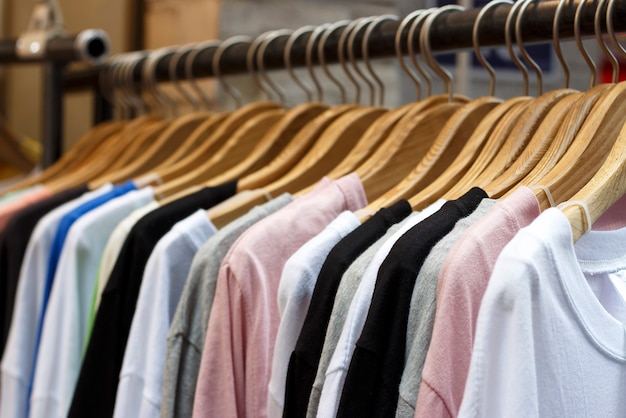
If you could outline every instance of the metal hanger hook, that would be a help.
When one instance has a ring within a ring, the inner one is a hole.
[[[353,42],[349,44],[350,35],[354,32],[357,27],[365,18],[358,18],[349,23],[344,30],[343,30],[338,42],[338,54],[339,62],[344,72],[355,88],[355,103],[359,103],[361,96],[361,87],[349,68],[346,63],[346,56],[357,74],[367,83],[363,76],[355,66],[354,62],[351,58],[350,53],[351,48],[353,48]]]
[[[508,52],[510,57],[513,62],[522,73],[523,81],[523,95],[528,97],[529,91],[529,74],[527,69],[525,66],[517,56],[513,48],[513,42],[511,32],[511,27],[516,17],[518,9],[523,5],[523,1],[515,2],[508,13],[505,25],[505,40]]]
[[[586,0],[581,0],[576,10],[575,17],[574,27],[575,37],[576,43],[581,54],[590,68],[590,78],[589,89],[595,85],[597,73],[597,69],[596,65],[589,55],[582,42],[581,32],[580,30],[581,22],[581,18],[582,12],[586,3]]]
[[[199,101],[182,86],[177,74],[180,62],[185,58],[197,47],[197,44],[191,44],[187,45],[184,45],[178,48],[172,57],[169,64],[169,78],[172,80],[177,91],[182,95],[185,100],[191,104],[192,108],[196,111],[200,110],[200,105]]]
[[[540,67],[528,53],[523,43],[522,36],[521,26],[521,22],[525,14],[528,7],[533,0],[521,0],[522,5],[516,17],[515,23],[515,27],[516,41],[518,48],[523,57],[529,64],[535,72],[537,79],[537,96],[541,96],[543,89],[543,73]]]
[[[263,83],[259,75],[258,68],[255,68],[257,62],[257,58],[259,54],[259,50],[262,44],[274,31],[272,30],[263,33],[255,38],[254,38],[247,51],[246,58],[247,69],[249,74],[260,91],[265,95],[268,100],[272,101],[273,97],[270,91]]]
[[[156,70],[159,63],[164,59],[174,54],[176,48],[170,47],[166,47],[150,52],[142,69],[144,75],[143,80],[151,95],[164,110],[170,108],[174,116],[178,116],[178,109],[176,101],[161,91],[157,86],[158,83],[156,75]]]
[[[212,69],[213,73],[217,78],[220,84],[225,91],[236,103],[237,107],[241,107],[243,103],[242,95],[239,91],[225,82],[222,76],[220,66],[223,54],[231,47],[238,44],[250,44],[251,38],[247,36],[240,36],[242,35],[232,37],[220,43],[213,55],[212,64]]]
[[[204,90],[200,88],[195,79],[193,72],[193,68],[196,58],[202,53],[210,49],[217,49],[222,42],[218,40],[210,40],[197,44],[195,47],[187,56],[184,62],[184,66],[185,76],[194,91],[204,104],[205,109],[209,110],[215,106],[214,100],[210,98]]]
[[[435,9],[422,10],[422,13],[415,18],[409,29],[408,36],[408,43],[407,43],[409,55],[411,62],[423,78],[426,84],[425,97],[429,97],[431,95],[432,87],[432,78],[428,72],[418,61],[414,46],[415,32],[422,28],[423,23],[426,19]]]
[[[415,18],[425,12],[422,10],[417,10],[406,16],[400,23],[394,39],[394,44],[396,56],[401,67],[413,82],[416,89],[416,99],[418,102],[421,98],[422,83],[415,71],[408,66],[405,61],[402,49],[403,32]],[[407,50],[408,48],[408,38],[407,36]]]
[[[317,27],[311,34],[307,42],[305,52],[306,66],[310,76],[314,84],[317,94],[317,100],[321,102],[323,101],[323,90],[319,81],[315,74],[313,66],[313,52],[318,50],[316,48],[318,40],[332,24],[324,24]]]
[[[430,41],[430,31],[433,24],[438,17],[447,12],[464,10],[463,7],[455,5],[448,5],[440,8],[429,15],[426,19],[420,31],[420,49],[428,64],[440,77],[444,82],[446,92],[449,96],[450,103],[453,101],[453,76],[435,60],[432,53]]]
[[[385,92],[384,84],[380,78],[374,71],[370,61],[369,54],[370,37],[375,29],[382,23],[390,21],[399,21],[399,16],[388,14],[386,15],[382,15],[376,18],[367,28],[363,38],[362,47],[362,55],[365,65],[375,82],[378,86],[380,94],[379,97],[379,105],[382,106],[384,102]]]
[[[283,29],[272,32],[266,36],[266,38],[260,45],[256,58],[256,62],[259,74],[271,89],[275,92],[281,104],[286,105],[285,96],[278,85],[277,85],[270,79],[265,70],[264,58],[266,50],[272,42],[280,38],[288,37],[294,32],[291,30]]]
[[[341,83],[336,79],[326,66],[326,62],[324,56],[324,51],[325,45],[328,39],[332,33],[339,29],[344,29],[349,25],[350,21],[343,20],[330,25],[327,29],[325,29],[317,46],[318,59],[323,70],[326,76],[330,79],[332,83],[336,85],[339,90],[341,104],[346,103],[346,93],[345,89]]]
[[[619,64],[616,57],[608,47],[602,35],[602,26],[601,28],[602,20],[602,10],[606,7],[607,0],[600,0],[596,9],[594,17],[594,31],[596,39],[601,49],[611,64],[612,68],[612,83],[617,83],[619,76]],[[608,13],[606,10],[604,16],[606,22],[606,17]]]
[[[490,11],[496,7],[503,4],[513,4],[512,0],[493,0],[483,7],[481,9],[475,20],[472,31],[472,41],[473,47],[476,57],[479,62],[488,73],[490,81],[489,92],[489,96],[493,97],[495,93],[496,77],[494,69],[484,56],[481,50],[479,42],[479,36],[480,26],[485,15]]]
[[[559,3],[555,12],[553,23],[553,46],[558,59],[561,65],[563,72],[564,78],[564,82],[563,87],[568,89],[570,81],[570,72],[569,67],[562,52],[561,46],[559,29],[562,18],[562,12],[566,4],[567,0],[559,0]]]
[[[291,62],[291,56],[295,42],[303,35],[307,34],[311,37],[316,26],[309,25],[297,29],[290,35],[285,46],[283,57],[285,68],[292,79],[304,92],[308,101],[313,102],[313,94],[309,87],[297,77]]]

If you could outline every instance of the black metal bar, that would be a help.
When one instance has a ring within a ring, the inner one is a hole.
[[[434,52],[449,52],[471,48],[472,30],[479,9],[447,13],[439,17],[432,26],[431,39],[431,47]],[[542,43],[552,41],[552,22],[559,0],[549,0],[535,3],[526,12],[521,21],[523,39],[525,44]],[[481,25],[479,39],[481,47],[505,45],[504,27],[511,5],[500,5],[485,17]],[[380,25],[370,38],[369,54],[373,58],[390,57],[395,55],[394,42],[399,23],[390,21]],[[238,74],[247,72],[246,63],[247,44],[239,44],[231,47],[222,55],[220,67],[222,74]],[[266,70],[284,69],[283,52],[286,41],[284,37],[272,43],[263,57]],[[560,27],[560,36],[562,40],[570,40],[574,38],[574,19],[576,8],[580,0],[572,0],[563,12]],[[194,77],[213,77],[211,62],[215,49],[210,48],[196,56],[193,67]],[[72,90],[94,86],[94,72],[69,74],[66,88]],[[583,10],[581,22],[581,33],[585,38],[594,35],[593,19],[596,3],[591,2]],[[626,0],[612,0],[616,2],[614,12],[614,29],[620,33],[626,31]],[[294,66],[305,66],[305,46],[309,36],[304,35],[294,45],[291,55],[291,61]],[[327,63],[338,62],[337,48],[340,33],[336,33],[325,43],[324,56]],[[157,66],[156,71],[157,80],[166,82],[169,78],[169,61],[171,57],[164,57]],[[185,79],[184,67],[182,63],[177,68],[178,79]],[[134,78],[137,82],[141,79],[141,64],[135,68]],[[355,57],[362,58],[359,40],[357,36],[355,51]],[[415,49],[419,52],[419,43],[416,35],[414,41]],[[401,47],[406,55],[408,49],[406,42]],[[607,30],[603,22],[603,31]],[[315,56],[313,62],[318,63]]]
[[[42,128],[42,137],[44,146],[44,150],[42,160],[42,166],[47,167],[54,163],[61,156],[62,150],[63,99],[63,94],[64,64],[60,63],[51,62],[44,65],[44,81],[43,112],[44,118]]]
[[[17,39],[4,39],[0,40],[0,64],[20,63],[68,62],[85,60],[95,62],[106,56],[109,51],[109,42],[104,32],[97,30],[87,30],[76,35],[66,36],[61,36],[50,39],[44,47],[44,53],[40,55],[30,57],[18,56],[17,51]]]

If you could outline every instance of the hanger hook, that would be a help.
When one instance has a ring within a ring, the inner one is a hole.
[[[166,47],[157,50],[149,54],[148,58],[143,68],[145,75],[144,80],[149,91],[154,99],[161,105],[164,110],[170,108],[173,116],[178,116],[178,107],[176,101],[160,90],[157,86],[158,83],[156,73],[157,67],[160,62],[174,53],[175,49],[172,47]]]
[[[313,66],[313,51],[316,50],[316,43],[319,39],[331,25],[327,23],[319,26],[312,32],[307,42],[305,53],[306,57],[306,66],[310,76],[314,84],[317,93],[317,97],[318,101],[323,102],[323,90],[319,81],[315,74]]]
[[[521,22],[529,6],[533,0],[521,0],[522,4],[520,9],[516,17],[515,24],[516,43],[522,56],[529,64],[535,72],[537,80],[537,96],[541,96],[543,89],[543,73],[540,67],[528,53],[523,43],[522,37]]]
[[[128,63],[122,69],[121,75],[122,77],[122,85],[125,85],[128,92],[129,103],[139,112],[143,111],[147,112],[150,108],[150,104],[143,94],[143,79],[141,69],[147,59],[148,55],[146,52],[138,52],[127,55]],[[138,85],[135,83],[134,78],[135,71],[138,67],[140,76]]]
[[[349,54],[349,50],[353,47],[353,43],[348,46],[349,42],[349,36],[354,32],[356,28],[365,18],[358,18],[349,23],[342,32],[338,42],[338,54],[339,62],[346,75],[355,88],[355,103],[359,103],[361,96],[361,87],[349,68],[346,63],[346,54],[354,69],[354,63]],[[363,78],[356,68],[356,72]]]
[[[528,97],[529,89],[529,74],[527,69],[525,66],[517,56],[513,48],[513,44],[511,27],[517,14],[519,7],[523,5],[523,1],[519,1],[514,3],[507,16],[505,26],[505,40],[508,52],[512,61],[515,64],[522,74],[524,84],[523,85],[523,95]]]
[[[423,77],[426,83],[425,97],[431,96],[432,86],[432,79],[429,73],[418,61],[414,46],[415,32],[421,28],[423,23],[426,19],[434,10],[432,8],[423,11],[413,22],[410,27],[408,35],[408,48],[410,59],[413,65]]]
[[[121,63],[118,74],[119,78],[119,86],[122,91],[126,90],[128,94],[121,96],[125,98],[127,104],[128,102],[129,118],[132,114],[132,109],[135,109],[137,113],[147,112],[150,107],[148,101],[143,97],[141,86],[141,78],[138,86],[134,83],[134,77],[135,69],[144,63],[147,57],[146,52],[137,52],[127,54]]]
[[[475,20],[472,31],[472,39],[473,47],[476,57],[479,62],[488,73],[490,81],[489,90],[489,96],[494,96],[495,92],[496,77],[495,72],[491,64],[485,58],[480,47],[479,36],[481,23],[487,13],[498,5],[507,4],[513,4],[512,0],[495,0],[489,2],[483,7],[481,9]]]
[[[281,29],[272,32],[268,34],[260,45],[256,57],[256,61],[258,72],[261,77],[267,84],[277,95],[280,103],[284,105],[286,104],[285,96],[279,87],[270,79],[265,70],[264,61],[265,52],[271,43],[279,38],[288,37],[292,34],[293,30]]]
[[[346,20],[343,20],[330,25],[323,33],[317,46],[318,59],[323,70],[327,77],[338,87],[340,94],[340,103],[346,103],[346,94],[345,89],[341,83],[335,78],[326,66],[326,62],[324,56],[324,49],[326,42],[332,33],[339,29],[344,29],[350,22]]]
[[[451,103],[453,100],[453,87],[452,89],[453,80],[452,75],[435,60],[432,53],[430,41],[430,30],[433,24],[438,17],[446,12],[450,12],[455,10],[460,11],[464,10],[463,7],[455,5],[446,5],[431,13],[426,19],[420,31],[420,49],[428,64],[439,76],[444,82],[446,94],[449,94],[449,99]]]
[[[124,99],[123,85],[120,78],[120,71],[124,64],[125,54],[120,54],[111,58],[110,62],[106,67],[105,71],[101,72],[99,76],[99,83],[102,94],[104,95],[115,108],[119,109],[120,115],[122,119],[126,119],[128,117],[130,110],[128,103]],[[116,89],[121,91],[116,95]]]
[[[315,27],[312,25],[308,25],[295,30],[289,37],[285,46],[283,57],[284,65],[288,73],[292,79],[304,92],[308,102],[313,102],[313,94],[309,87],[297,77],[295,72],[291,63],[291,55],[295,42],[303,35],[308,33],[311,37]]]
[[[396,55],[397,58],[401,67],[413,82],[416,89],[416,100],[419,101],[421,97],[422,83],[415,71],[406,64],[402,50],[402,46],[403,32],[413,20],[424,12],[423,10],[417,10],[406,16],[401,22],[396,33],[394,43]],[[407,50],[409,41],[407,37]]]
[[[355,49],[354,44],[355,44],[357,35],[365,28],[369,27],[370,24],[374,21],[374,17],[367,17],[362,19],[359,23],[350,34],[348,41],[347,49],[349,59],[352,66],[361,79],[365,82],[368,87],[370,94],[370,101],[369,99],[370,106],[373,106],[375,102],[375,87],[371,80],[362,72],[357,63],[355,55]],[[362,42],[363,45],[364,38]]]
[[[169,64],[169,77],[173,82],[176,89],[183,97],[186,101],[190,103],[195,112],[200,109],[200,105],[199,101],[182,86],[177,74],[178,66],[182,60],[184,65],[183,59],[196,47],[196,44],[192,44],[188,45],[185,45],[178,48],[172,57]]]
[[[378,75],[374,71],[369,58],[369,48],[371,34],[378,26],[384,22],[391,21],[399,21],[399,16],[388,14],[386,15],[382,15],[376,18],[367,28],[363,38],[362,47],[362,56],[366,67],[377,85],[378,85],[380,94],[379,99],[379,105],[382,106],[384,102],[385,92],[384,84]]]
[[[210,40],[197,44],[195,47],[187,56],[184,62],[185,77],[189,81],[192,88],[200,98],[204,104],[205,109],[210,110],[214,105],[214,100],[209,97],[203,89],[196,83],[194,74],[193,73],[193,66],[196,59],[200,54],[210,49],[217,49],[222,41],[216,40]]]
[[[603,39],[601,26],[602,22],[601,18],[602,16],[602,11],[605,7],[607,2],[606,0],[600,0],[597,7],[596,11],[594,15],[594,31],[596,40],[603,52],[610,62],[612,67],[612,83],[617,83],[619,75],[619,64],[614,54],[610,50]],[[605,12],[604,16],[606,21],[607,12]]]
[[[560,34],[559,30],[562,17],[562,13],[567,0],[559,0],[559,3],[556,9],[555,14],[553,21],[553,46],[558,59],[561,65],[563,72],[564,78],[564,82],[563,87],[568,89],[570,81],[570,72],[569,67],[565,58],[562,52],[560,38]]]
[[[613,1],[609,1],[606,14],[606,19],[607,31],[612,42],[614,46],[620,53],[626,59],[626,50],[618,40],[615,32],[613,24],[614,8],[617,2]]]
[[[249,44],[251,40],[251,37],[239,35],[230,38],[220,43],[220,44],[214,53],[212,60],[212,69],[213,73],[217,78],[221,86],[226,92],[236,103],[237,107],[241,107],[243,102],[242,96],[240,92],[225,82],[222,76],[220,66],[222,57],[226,50],[232,46],[239,44]]]
[[[265,95],[268,100],[272,101],[273,97],[270,91],[263,83],[259,75],[258,68],[255,68],[261,44],[275,31],[271,30],[263,33],[255,38],[254,38],[247,51],[246,58],[247,70],[259,90]]]
[[[582,12],[586,3],[586,0],[581,0],[576,10],[575,17],[574,27],[575,37],[576,43],[581,54],[587,63],[591,71],[589,88],[593,87],[595,83],[597,72],[597,68],[594,62],[589,55],[582,42],[582,39],[580,31],[581,19]]]

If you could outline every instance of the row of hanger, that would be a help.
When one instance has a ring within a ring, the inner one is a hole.
[[[569,74],[558,36],[561,14],[571,1],[560,0],[554,17],[553,42],[565,75],[563,88],[543,93],[541,70],[525,50],[520,21],[536,0],[494,0],[482,8],[474,23],[473,46],[479,60],[491,76],[489,96],[472,99],[452,92],[453,78],[434,58],[429,42],[433,23],[443,14],[463,9],[454,5],[415,11],[400,21],[395,41],[399,63],[416,85],[417,101],[395,108],[383,108],[384,84],[373,70],[368,56],[370,37],[384,21],[399,20],[396,16],[384,15],[303,28],[268,32],[254,39],[238,36],[225,40],[152,51],[123,54],[113,58],[101,78],[102,89],[121,112],[139,111],[142,115],[129,120],[107,122],[93,128],[53,166],[18,187],[41,183],[54,192],[88,182],[91,188],[132,179],[138,186],[154,184],[157,198],[165,203],[198,189],[238,179],[237,191],[248,191],[235,202],[208,211],[208,215],[219,228],[270,196],[305,192],[322,177],[338,178],[354,171],[359,175],[370,203],[359,215],[364,220],[379,208],[406,198],[417,211],[440,198],[455,199],[474,186],[482,187],[492,199],[506,196],[518,185],[532,186],[543,209],[565,202],[564,211],[572,223],[575,240],[626,191],[626,83],[617,83],[618,63],[605,42],[611,42],[620,53],[626,55],[612,28],[616,0],[598,0],[594,20],[597,42],[614,67],[614,83],[595,85],[595,66],[582,44],[579,28],[583,8],[593,6],[582,0],[576,5],[576,41],[592,72],[589,90],[581,92],[568,88]],[[504,28],[508,52],[524,76],[524,95],[505,100],[494,97],[495,73],[482,55],[477,38],[485,18],[502,4],[512,4]],[[242,105],[239,93],[220,76],[221,57],[232,45],[249,44],[247,59],[250,76],[270,99]],[[285,96],[264,70],[264,55],[271,42],[285,37],[284,66],[309,100],[291,108],[284,107]],[[195,83],[192,69],[195,58],[207,48],[213,48],[212,69],[225,91],[237,102],[235,111],[215,112],[211,98]],[[177,102],[156,86],[156,66],[167,56],[170,60],[170,77],[180,93],[196,110],[178,117]],[[354,103],[347,103],[348,89],[327,69],[323,54],[326,40],[339,33],[338,52],[341,67],[354,87]],[[307,71],[315,87],[311,89],[293,73],[290,57],[294,43],[306,34]],[[341,105],[324,104],[323,89],[311,65],[315,53],[327,78],[340,90]],[[528,96],[528,71],[514,52],[514,44],[537,75],[538,97]],[[446,94],[432,94],[429,69],[443,80]],[[142,94],[138,94],[132,75],[138,65],[142,65]],[[184,87],[176,75],[176,68],[183,59],[189,87]],[[364,71],[357,65],[353,52],[360,34]],[[370,105],[360,105],[360,81],[369,87]],[[416,56],[412,40],[417,32],[425,67]],[[410,67],[401,54],[402,41],[408,43]],[[610,36],[602,37],[603,18]]]

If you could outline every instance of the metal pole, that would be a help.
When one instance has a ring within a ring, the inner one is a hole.
[[[63,111],[63,87],[65,64],[61,63],[52,62],[44,64],[44,78],[43,115],[42,137],[44,148],[42,163],[43,167],[47,167],[51,165],[60,158],[62,151],[62,137]]]

